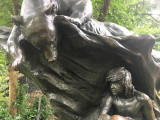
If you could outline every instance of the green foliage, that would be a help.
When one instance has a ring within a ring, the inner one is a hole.
[[[160,50],[160,42],[156,42],[155,46],[154,44],[154,49],[156,50]]]
[[[8,27],[12,26],[11,15],[13,15],[13,11],[12,13],[13,9],[13,5],[11,1],[9,0],[1,0],[0,5],[0,26],[8,26]]]
[[[13,4],[11,0],[0,0],[0,26],[6,26],[10,27],[14,24],[13,23],[11,19],[11,17],[13,14]],[[19,0],[20,6],[23,0]]]
[[[146,9],[144,9],[144,6],[141,6],[143,5],[136,3],[140,1],[134,1],[130,2],[127,0],[123,0],[123,3],[122,0],[113,0],[112,2],[111,0],[111,5],[108,13],[106,17],[106,20],[109,21],[116,23],[120,25],[124,26],[130,30],[133,30],[133,27],[136,26],[140,25],[145,24],[147,18],[145,17],[147,16],[145,16],[140,15],[146,11]],[[136,5],[137,4],[139,5]]]
[[[0,107],[0,120],[14,120],[16,119],[13,119],[11,115],[9,114],[8,107],[8,101],[4,101],[2,102],[1,100],[0,104],[1,102]]]
[[[21,86],[19,85],[20,87],[17,88],[18,93],[17,93],[15,105],[17,107],[18,111],[19,112],[15,115],[18,116],[19,116],[20,120],[26,120],[24,119],[31,120],[38,114],[38,106],[40,97],[38,96],[37,95],[32,104],[30,106],[28,102],[29,99],[27,93],[26,95],[26,90],[28,86],[26,85]],[[52,110],[49,106],[49,102],[45,95],[44,95],[42,96],[41,97],[41,105],[40,107],[42,111],[40,114],[40,117],[38,118],[42,119],[47,120],[49,115],[53,115],[53,111]]]
[[[133,1],[127,0],[111,0],[108,12],[106,16],[106,21],[111,22],[117,23],[118,24],[124,26],[130,30],[132,30],[137,26],[143,25],[149,22],[149,17],[147,16],[142,15],[142,13],[145,13],[149,11],[150,9],[149,4],[149,0],[146,0],[144,5],[141,1],[142,0],[131,0]],[[100,11],[100,9],[102,6],[104,0],[96,0],[98,1],[92,0],[93,4],[94,11]],[[96,19],[98,18],[99,12],[94,12],[94,14],[93,14]]]
[[[2,52],[1,50],[0,52],[0,102],[5,101],[6,101],[7,97],[6,97],[8,94],[8,88],[7,90],[8,86],[8,74],[7,65],[7,61],[3,53]]]
[[[8,82],[7,78],[4,78],[0,77],[0,103],[8,100],[8,93],[9,95],[8,86]]]
[[[26,90],[28,86],[27,85],[27,84],[24,85],[20,86],[22,85],[17,85],[19,86],[15,89],[17,89],[16,100],[14,104],[15,106],[18,110],[17,115],[21,118],[25,117],[26,113],[28,113],[28,108],[27,110],[28,104],[28,97],[26,93]]]
[[[100,12],[100,10],[102,6],[104,0],[92,0],[93,14],[93,18],[98,19]]]
[[[49,102],[47,98],[45,98],[47,97],[43,95],[41,99],[41,105],[42,103],[41,107],[42,111],[40,117],[40,119],[44,119],[47,120],[48,116],[48,115],[52,115],[53,111],[51,109],[48,105],[49,105]],[[34,101],[30,108],[31,108],[30,111],[32,113],[36,112],[34,113],[38,114],[38,110],[37,112],[38,108],[39,100],[39,97],[37,96]]]
[[[5,56],[2,52],[1,50],[0,52],[0,76],[7,76],[8,75],[7,68],[7,63],[8,63]]]
[[[151,12],[160,8],[160,1],[156,0],[155,1],[155,2],[148,0],[111,0],[108,12],[105,18],[105,21],[109,22],[113,22],[125,27],[131,31],[133,31],[134,34],[153,34],[157,39],[156,46],[155,44],[154,49],[156,49],[160,50],[159,44],[160,40],[160,17],[150,16],[148,15],[143,15],[147,13],[153,13]],[[96,19],[98,19],[100,12],[101,6],[102,8],[103,2],[105,0],[92,0],[93,8],[94,9],[93,16]],[[153,17],[155,18],[153,19],[152,17]]]
[[[16,100],[14,104],[15,106],[18,110],[17,114],[12,118],[10,114],[9,115],[8,106],[8,100],[2,102],[2,104],[0,104],[0,119],[5,120],[31,120],[35,118],[37,116],[38,112],[39,96],[36,96],[33,101],[29,105],[29,98],[26,92],[26,90],[28,86],[28,85],[24,84],[26,85],[19,86],[17,89],[17,93]],[[48,116],[50,115],[53,116],[53,111],[49,105],[49,101],[44,94],[43,96],[42,94],[41,99],[40,114],[39,118],[42,120],[49,120]],[[53,118],[53,117],[49,119],[51,120],[56,120]]]

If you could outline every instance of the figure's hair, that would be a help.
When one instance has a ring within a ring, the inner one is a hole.
[[[123,67],[117,67],[119,68],[114,68],[109,71],[107,76],[106,79],[107,82],[114,81],[112,82],[117,81],[122,81],[122,85],[124,86],[124,90],[125,96],[132,94],[134,94],[134,89],[135,91],[133,84],[132,83],[132,79],[131,74],[128,70]]]

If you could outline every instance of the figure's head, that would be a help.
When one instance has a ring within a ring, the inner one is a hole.
[[[130,72],[123,67],[117,67],[119,68],[115,68],[111,69],[108,73],[108,76],[106,77],[106,81],[109,82],[110,86],[110,90],[112,94],[112,95],[117,96],[122,95],[127,96],[133,94],[134,88],[134,86],[132,84],[132,78]]]

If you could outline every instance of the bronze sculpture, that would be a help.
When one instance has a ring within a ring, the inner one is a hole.
[[[91,19],[92,13],[92,5],[91,0],[68,0],[70,1],[62,0],[52,0],[51,9],[51,13],[53,14],[62,15],[69,21],[79,26],[80,26],[86,22]]]
[[[9,62],[16,66],[19,71],[27,76],[36,83],[40,87],[44,94],[48,95],[52,104],[56,106],[56,113],[60,120],[78,120],[76,119],[85,120],[97,120],[101,112],[103,102],[102,100],[108,91],[105,90],[106,87],[105,80],[106,73],[112,68],[119,66],[123,66],[129,70],[132,73],[133,83],[137,90],[146,93],[154,102],[154,106],[156,106],[156,118],[160,118],[158,112],[160,109],[160,101],[155,91],[158,90],[156,86],[159,82],[160,78],[160,69],[159,62],[151,54],[152,48],[155,42],[155,38],[150,35],[131,35],[128,30],[121,26],[111,23],[102,23],[92,19],[82,24],[74,25],[78,23],[69,20],[67,16],[55,14],[56,10],[53,5],[54,1],[46,0],[23,0],[21,12],[22,16],[16,19],[17,23],[13,28],[8,40],[7,42],[8,34],[7,37],[0,36],[1,41],[0,42],[1,47],[7,53]],[[46,55],[48,51],[48,45],[51,55]],[[43,40],[45,42],[44,46],[40,44]],[[52,60],[53,57],[57,57],[56,60]],[[37,35],[33,36],[35,31]],[[53,55],[57,50],[57,54]],[[51,62],[48,58],[51,58]]]
[[[54,23],[54,18],[56,15],[60,15],[64,17],[69,21],[79,26],[80,26],[86,22],[91,18],[92,12],[92,8],[91,1],[89,0],[70,0],[70,2],[63,0],[51,0],[53,1],[47,0],[45,2],[42,0],[36,1],[26,1],[24,0],[23,3],[21,10],[20,16],[14,16],[12,17],[13,21],[17,26],[14,27],[14,31],[18,29],[15,27],[22,27],[22,29],[17,36],[21,35],[24,37],[18,39],[25,39],[29,41],[33,46],[42,51],[44,51],[45,55],[49,62],[50,61],[54,61],[56,58],[56,49],[55,51],[56,45],[56,30],[53,23]],[[13,67],[14,65],[15,67],[23,61],[24,57],[23,52],[19,49],[17,49],[17,52],[22,55],[17,57],[13,63]],[[9,37],[8,45],[12,44]],[[15,53],[10,50],[14,55]],[[35,6],[39,6],[37,7],[35,9]],[[10,37],[12,39],[16,39],[14,38]],[[34,5],[29,5],[29,4],[33,4]],[[41,3],[42,4],[44,5],[42,7]]]
[[[113,68],[110,72],[109,70],[108,76],[106,79],[106,80],[109,84],[110,94],[109,94],[105,104],[105,106],[102,111],[102,114],[116,115],[120,115],[127,118],[129,120],[155,120],[155,115],[153,109],[152,101],[150,99],[147,95],[136,90],[135,90],[133,85],[132,84],[132,80],[130,72],[123,67],[119,67],[117,68]],[[109,118],[108,120],[110,120]]]

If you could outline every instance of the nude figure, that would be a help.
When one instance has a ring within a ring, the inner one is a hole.
[[[132,80],[130,72],[123,67],[118,67],[120,68],[115,68],[110,71],[108,76],[107,76],[106,80],[109,84],[110,89],[110,93],[109,93],[103,109],[101,114],[102,114],[99,118],[99,120],[155,120],[155,115],[153,109],[152,103],[149,97],[145,94],[134,89],[134,87],[132,84]],[[113,118],[114,115],[117,115],[117,119],[116,117]]]

